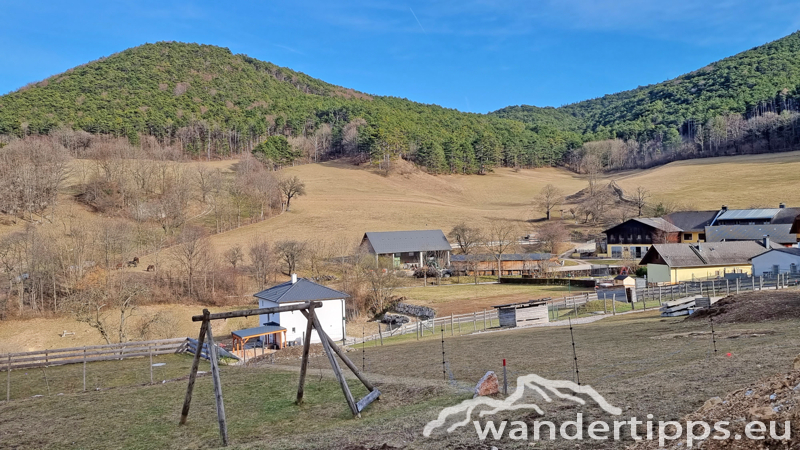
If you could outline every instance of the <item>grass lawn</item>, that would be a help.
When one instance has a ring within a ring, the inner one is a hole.
[[[407,302],[418,305],[427,306],[436,310],[438,316],[467,313],[489,309],[494,305],[525,301],[533,299],[549,297],[561,297],[571,293],[588,292],[588,290],[580,288],[560,286],[519,285],[501,284],[463,284],[451,286],[437,286],[403,289],[395,290],[396,295],[405,297]]]
[[[420,434],[425,423],[435,418],[441,409],[471,397],[467,390],[489,369],[502,375],[502,360],[507,358],[511,389],[516,377],[534,373],[549,379],[575,379],[571,334],[574,338],[581,383],[591,385],[612,404],[623,409],[625,417],[655,414],[655,420],[675,420],[702,405],[708,398],[748,386],[760,377],[789,369],[800,342],[800,321],[715,324],[718,353],[714,354],[708,324],[703,321],[684,322],[681,318],[660,318],[655,311],[635,315],[615,316],[587,325],[549,327],[490,332],[444,338],[446,371],[443,375],[441,335],[387,345],[353,351],[348,354],[380,388],[384,395],[364,412],[361,420],[351,419],[338,385],[332,380],[325,357],[312,357],[306,392],[307,403],[301,407],[293,405],[298,373],[266,364],[255,367],[222,367],[222,380],[232,448],[378,448],[385,443],[392,448],[482,448],[472,427],[458,429],[450,434],[440,430],[428,439]],[[186,384],[185,380],[149,386],[122,387],[88,392],[42,393],[43,397],[29,398],[42,381],[29,381],[24,395],[0,406],[0,435],[4,446],[12,448],[114,448],[137,449],[180,448],[216,448],[219,442],[210,377],[198,378],[188,425],[178,428],[177,424]],[[573,420],[577,411],[589,419],[603,415],[596,409],[557,402],[542,405],[549,421]],[[142,372],[141,359],[103,365],[90,364],[90,370],[109,380],[131,370]],[[177,356],[165,359],[175,372],[185,374],[190,359]],[[47,370],[50,381],[75,376],[59,373],[73,368],[54,367]],[[506,420],[534,420],[527,411],[502,413]],[[507,441],[496,443],[503,448],[530,448],[526,443]],[[559,441],[546,448],[574,449],[574,442]],[[349,382],[356,398],[365,394],[364,388],[354,381]],[[592,448],[619,448],[623,443],[609,442]],[[138,382],[138,376],[120,382]]]

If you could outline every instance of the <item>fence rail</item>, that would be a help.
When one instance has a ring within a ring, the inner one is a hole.
[[[0,356],[0,371],[53,366],[78,363],[100,361],[118,360],[136,357],[155,356],[185,351],[187,338],[174,338],[159,340],[131,342],[116,344],[76,347],[26,352],[10,353]]]
[[[682,282],[678,284],[636,289],[636,301],[633,303],[607,298],[598,311],[580,310],[587,303],[600,300],[596,292],[589,292],[548,300],[549,322],[576,318],[582,315],[609,314],[632,310],[644,310],[659,307],[663,302],[696,295],[709,296],[724,296],[747,291],[770,289],[780,289],[800,285],[800,274],[783,273],[770,277],[762,276],[714,279],[703,281]],[[408,323],[394,329],[388,328],[379,333],[367,335],[362,338],[349,338],[344,342],[348,345],[354,345],[390,337],[408,334],[423,336],[427,333],[435,334],[443,329],[452,334],[456,330],[460,331],[465,324],[470,325],[467,329],[473,331],[481,331],[499,324],[498,311],[493,308],[471,313],[439,317]]]

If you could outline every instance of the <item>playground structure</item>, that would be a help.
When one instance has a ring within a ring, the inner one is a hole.
[[[300,304],[211,314],[207,309],[202,310],[204,314],[192,317],[192,321],[201,323],[197,344],[197,348],[203,348],[203,344],[207,337],[207,347],[210,354],[211,369],[219,427],[223,446],[227,446],[229,441],[220,379],[218,347],[214,344],[211,321],[239,317],[294,311],[300,311],[307,319],[298,390],[295,403],[299,405],[303,402],[305,380],[307,371],[310,346],[310,336],[314,329],[318,334],[337,380],[339,382],[348,405],[354,417],[360,418],[360,413],[371,403],[382,395],[362,374],[355,365],[325,332],[314,312],[315,308],[323,307],[321,302],[305,302]],[[356,403],[334,354],[339,356],[342,361],[364,385],[370,393]],[[187,391],[181,414],[180,425],[186,424],[189,411],[200,358],[202,352],[195,352],[189,377]]]

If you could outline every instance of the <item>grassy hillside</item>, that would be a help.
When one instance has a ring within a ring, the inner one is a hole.
[[[0,97],[0,135],[46,134],[60,127],[128,137],[135,143],[141,134],[156,136],[165,145],[175,145],[192,154],[225,155],[256,149],[277,164],[288,164],[303,156],[355,154],[381,161],[403,157],[414,160],[436,172],[472,173],[484,171],[496,165],[534,166],[555,163],[567,149],[582,143],[579,134],[550,127],[538,133],[516,121],[458,111],[397,98],[373,96],[323,82],[309,76],[215,46],[164,42],[136,47],[84,65]],[[294,140],[288,146],[284,137]]]

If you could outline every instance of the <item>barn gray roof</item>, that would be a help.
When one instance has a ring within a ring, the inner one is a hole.
[[[431,251],[450,251],[452,248],[441,230],[415,230],[411,231],[377,232],[366,232],[364,238],[368,240],[376,254],[387,254],[408,252]]]
[[[769,251],[776,251],[781,252],[800,257],[800,248],[793,247],[791,248],[786,247],[783,247],[779,248],[774,248]],[[757,255],[750,259],[751,260],[756,257],[761,255]],[[766,252],[761,254],[762,255],[768,253]]]
[[[772,219],[771,224],[792,224],[796,218],[800,217],[800,208],[781,208],[779,213]]]
[[[684,231],[691,232],[703,232],[705,227],[710,225],[713,220],[720,211],[715,210],[713,211],[686,211],[674,212],[662,217],[666,220]]]
[[[646,264],[654,260],[658,254],[671,267],[684,267],[713,266],[735,264],[747,264],[749,259],[767,251],[762,245],[754,241],[735,241],[729,242],[698,243],[654,244],[648,251],[640,264]]]
[[[552,258],[552,253],[514,253],[512,254],[503,254],[501,257],[501,261],[533,261],[548,260]],[[494,255],[490,254],[482,254],[466,255],[461,254],[457,255],[451,255],[451,262],[468,261],[485,261],[496,260]]]
[[[769,235],[770,241],[783,244],[797,243],[797,235],[790,233],[791,224],[782,224],[776,225],[772,224],[770,225],[723,225],[710,227],[706,227],[705,231],[707,242],[735,241],[756,240],[760,240]]]
[[[303,278],[299,278],[294,284],[290,281],[277,285],[263,291],[254,294],[255,297],[264,300],[280,303],[287,303],[338,299],[342,299],[350,297],[348,294],[332,289]]]

